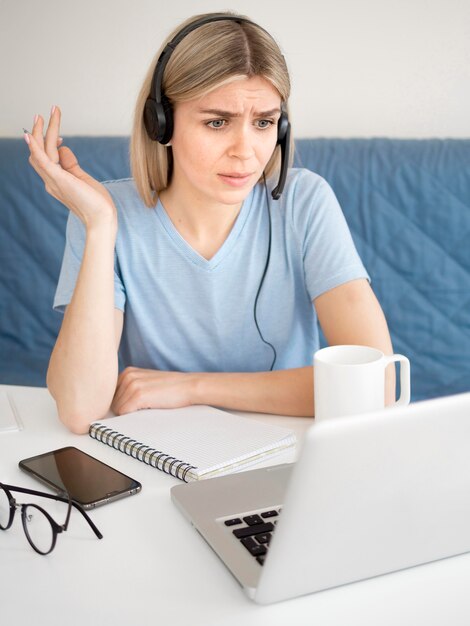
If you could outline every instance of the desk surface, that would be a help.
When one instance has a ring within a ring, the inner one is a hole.
[[[18,513],[11,530],[0,534],[0,619],[2,624],[95,625],[116,626],[167,620],[174,624],[241,626],[315,624],[337,626],[438,625],[467,626],[470,622],[470,553],[262,608],[248,600],[228,570],[171,503],[169,489],[179,481],[99,443],[84,435],[75,435],[67,431],[58,420],[54,402],[45,389],[5,386],[21,416],[24,428],[20,432],[0,433],[0,481],[38,489],[38,483],[18,469],[18,460],[65,445],[74,445],[136,478],[144,485],[141,494],[93,510],[90,514],[105,538],[98,541],[77,513],[73,514],[67,533],[58,537],[56,548],[51,555],[44,557],[33,552],[24,536]],[[301,438],[311,420],[257,415],[251,417],[292,427]]]

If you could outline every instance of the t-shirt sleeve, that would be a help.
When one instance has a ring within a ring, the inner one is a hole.
[[[308,171],[296,185],[294,204],[297,208],[295,228],[302,247],[306,286],[311,300],[340,285],[355,279],[364,278],[370,282],[370,278],[358,254],[345,218],[334,192],[324,179]]]
[[[82,260],[85,244],[85,227],[78,217],[71,213],[69,213],[66,230],[66,238],[65,247],[61,269],[53,305],[54,310],[64,313],[66,306],[70,303],[74,291]],[[124,311],[126,299],[125,289],[119,274],[118,263],[115,252],[114,259],[114,292],[115,308]]]

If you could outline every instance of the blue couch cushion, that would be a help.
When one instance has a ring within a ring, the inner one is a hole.
[[[338,196],[359,252],[372,278],[372,286],[387,316],[395,351],[409,356],[412,366],[412,396],[414,400],[467,391],[470,387],[470,140],[401,140],[371,139],[344,140],[321,139],[297,141],[296,163],[316,171],[330,183]]]
[[[0,371],[0,382],[6,384],[17,384],[44,386],[48,362],[62,319],[62,315],[52,311],[52,303],[59,274],[64,247],[65,228],[68,210],[45,191],[43,182],[28,163],[29,151],[23,139],[0,139]],[[75,152],[83,169],[99,180],[129,176],[128,153],[128,137],[100,138],[77,137],[67,139],[66,144]]]

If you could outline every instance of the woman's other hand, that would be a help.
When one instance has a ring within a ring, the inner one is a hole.
[[[61,114],[59,107],[53,107],[51,113],[47,129],[44,136],[44,119],[39,115],[35,116],[33,128],[31,133],[25,133],[25,138],[30,150],[29,162],[44,182],[46,191],[77,215],[88,229],[105,221],[110,221],[116,228],[117,224],[116,209],[109,193],[104,186],[81,169],[73,152],[67,147],[60,147],[63,139],[59,137]]]
[[[116,414],[122,414],[148,408],[177,408],[191,405],[193,398],[192,392],[196,376],[192,373],[172,372],[138,368],[134,367],[128,367],[119,375],[115,394],[111,407]]]

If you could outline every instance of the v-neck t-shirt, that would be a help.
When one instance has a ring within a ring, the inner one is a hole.
[[[269,209],[271,217],[271,244],[269,264],[256,306],[257,321],[264,340],[274,346],[277,354],[274,369],[284,369],[312,365],[314,352],[319,346],[318,324],[313,301],[321,294],[348,281],[369,277],[358,255],[345,219],[333,191],[323,178],[308,170],[292,168],[289,173],[284,192],[278,201],[272,200],[269,189],[269,207],[263,184],[257,184],[245,200],[227,238],[212,258],[208,260],[195,251],[177,230],[160,202],[153,209],[144,205],[131,178],[104,182],[114,201],[118,214],[118,231],[115,248],[114,286],[116,307],[124,312],[124,326],[119,352],[121,368],[129,366],[170,371],[240,372],[267,371],[273,359],[273,349],[263,341],[257,329],[254,316],[255,300],[265,267],[269,246]],[[53,308],[62,311],[70,303],[83,256],[86,232],[79,218],[70,213],[67,225],[65,250]]]

